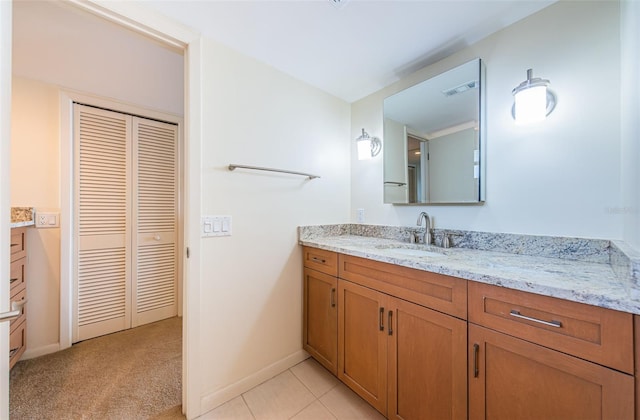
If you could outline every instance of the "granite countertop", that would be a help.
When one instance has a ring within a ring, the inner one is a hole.
[[[23,221],[11,222],[10,224],[10,228],[16,228],[23,227],[32,226],[35,224],[33,220],[29,220],[27,221]]]
[[[640,314],[640,293],[636,290],[630,290],[629,284],[620,277],[609,262],[580,260],[461,248],[442,248],[404,242],[393,239],[346,234],[330,235],[301,235],[299,243],[306,246],[310,246],[345,254],[465,279],[568,300],[636,314]],[[426,255],[410,255],[413,249],[426,249],[430,252]]]
[[[32,226],[34,225],[34,209],[30,207],[11,207],[11,220],[10,227],[13,228]]]

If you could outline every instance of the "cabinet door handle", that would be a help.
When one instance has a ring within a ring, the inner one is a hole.
[[[326,261],[327,260],[316,257],[311,257],[312,261],[319,263],[323,263],[322,264],[326,263]]]
[[[384,331],[384,307],[382,307],[380,308],[379,321],[379,327],[380,331]]]
[[[479,374],[479,345],[474,343],[473,348],[473,352],[474,362],[473,366],[474,374],[474,378],[478,378]]]
[[[557,328],[561,328],[563,324],[559,321],[551,320],[553,321],[547,321],[523,315],[521,315],[519,311],[515,310],[511,310],[510,315],[515,317],[518,318],[530,321]]]
[[[335,307],[336,306],[335,295],[336,289],[334,288],[331,289],[330,298],[330,303],[331,307]]]
[[[393,326],[392,328],[393,322],[393,311],[389,311],[388,314],[388,334],[390,337],[393,333]]]
[[[10,278],[10,284],[11,284],[18,280],[18,278]]]

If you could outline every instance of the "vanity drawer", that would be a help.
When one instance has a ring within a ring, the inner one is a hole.
[[[11,242],[10,244],[11,262],[26,256],[26,228],[15,228],[11,229]]]
[[[312,247],[303,247],[303,258],[304,266],[332,276],[337,276],[337,271],[338,258],[337,253]]]
[[[467,317],[467,281],[462,279],[382,262],[339,254],[339,277],[353,282],[420,305],[464,319]]]
[[[26,322],[22,322],[13,329],[10,335],[10,349],[9,353],[10,357],[10,369],[17,362],[26,349]]]
[[[15,261],[11,262],[10,271],[10,296],[14,296],[14,295],[22,290],[24,290],[26,285],[25,280],[25,264],[26,258],[22,258]]]
[[[495,330],[631,374],[633,374],[633,320],[631,314],[564,300],[470,281],[468,287],[468,299],[469,321]]]

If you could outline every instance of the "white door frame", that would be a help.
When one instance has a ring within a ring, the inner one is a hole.
[[[182,298],[183,318],[183,363],[182,367],[183,411],[189,420],[201,415],[201,381],[199,368],[201,356],[200,341],[200,243],[199,228],[201,193],[201,127],[202,117],[201,98],[202,74],[200,68],[202,53],[202,44],[200,35],[169,19],[151,11],[138,2],[113,2],[98,0],[70,0],[78,7],[171,46],[184,50],[185,76],[184,155],[182,159],[184,174],[183,212],[182,231],[184,235],[184,244],[189,250],[190,258],[183,258],[183,294]],[[63,283],[69,284],[70,267],[68,255],[61,260],[61,288]],[[70,326],[60,324],[61,348],[70,343],[71,332]],[[72,219],[68,213],[62,214],[61,227],[68,226]],[[61,241],[61,253],[70,254],[70,242]],[[70,197],[62,197],[62,206],[68,206]],[[4,42],[2,51],[10,56],[10,48],[4,49]],[[62,179],[69,179],[69,174],[63,172]],[[71,169],[61,165],[62,172]],[[69,311],[65,309],[65,316],[69,316]],[[8,141],[3,134],[2,142]],[[8,262],[8,248],[5,258]],[[66,270],[62,270],[62,266],[66,266]]]
[[[10,275],[9,251],[10,243],[10,183],[6,181],[10,178],[11,92],[11,80],[12,68],[11,64],[12,28],[12,2],[0,1],[0,177],[1,181],[0,186],[0,280],[6,280]],[[10,326],[9,322],[0,322],[0,419],[9,419],[9,336]],[[0,300],[0,312],[9,311],[9,281],[0,281],[0,296],[7,296]]]

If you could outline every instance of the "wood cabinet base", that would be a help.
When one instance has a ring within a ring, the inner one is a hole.
[[[469,328],[469,419],[574,419],[578,420],[599,419],[634,419],[634,380],[632,376],[497,332],[471,324]]]

